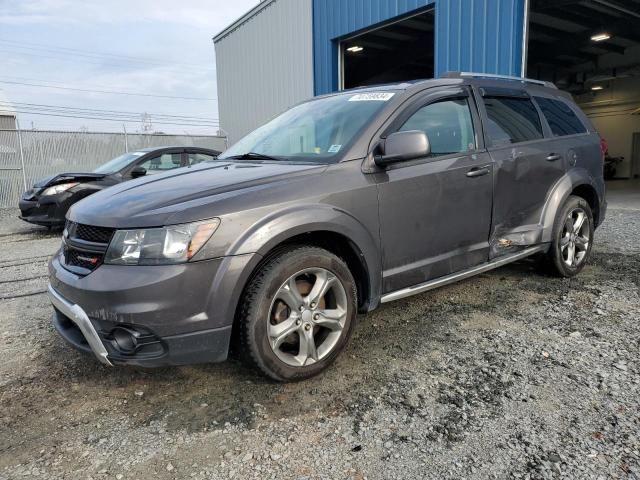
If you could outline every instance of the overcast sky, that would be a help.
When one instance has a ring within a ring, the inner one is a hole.
[[[67,117],[72,116],[108,116],[112,118],[138,119],[145,112],[149,113],[154,130],[167,132],[214,133],[216,127],[207,125],[218,119],[215,62],[213,36],[259,2],[253,0],[0,0],[0,103],[3,97],[14,104],[22,128],[73,130],[83,128],[102,131],[121,131],[123,122]],[[127,122],[127,130],[141,130],[141,121]],[[153,95],[145,96],[99,93],[94,90]],[[167,125],[168,122],[191,123],[198,125]],[[156,96],[175,97],[190,97],[195,99],[162,98]],[[44,111],[61,116],[36,115]],[[135,116],[126,115],[114,112],[132,112]],[[158,117],[161,113],[173,117]],[[94,112],[108,110],[115,113]]]

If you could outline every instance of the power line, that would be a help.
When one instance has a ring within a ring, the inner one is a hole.
[[[20,113],[27,114],[61,116],[72,116],[89,117],[93,119],[100,119],[133,122],[141,122],[143,118],[143,114],[130,115],[128,114],[112,114],[96,112],[96,113],[82,111],[51,109],[44,109],[25,107],[17,107],[16,111]],[[216,120],[203,120],[184,118],[153,117],[160,122],[174,122],[177,124],[187,124],[207,126],[216,126],[220,123]]]
[[[4,75],[0,72],[0,80],[10,81],[30,84],[32,83],[48,85],[65,86],[66,88],[69,84],[69,80],[56,80],[37,78],[33,78],[10,75]],[[97,84],[92,83],[91,85],[83,85],[73,88],[81,88],[101,91],[99,90],[115,91],[119,92],[123,90],[111,90],[111,85]],[[195,97],[193,98],[216,99],[218,97]],[[127,93],[137,94],[137,92],[124,92]]]
[[[50,111],[60,111],[62,114],[66,111],[72,111],[75,113],[94,113],[107,114],[142,115],[140,112],[136,112],[115,110],[109,110],[90,108],[75,107],[43,104],[16,102],[4,102],[0,101],[0,106],[14,106],[18,108],[39,109],[44,109]],[[213,121],[217,121],[217,118],[209,117],[200,117],[192,115],[178,115],[158,113],[148,113],[155,118],[171,118],[191,120]]]
[[[17,113],[27,114],[42,115],[57,116],[74,118],[75,117],[84,117],[94,119],[99,119],[130,122],[135,123],[142,123],[144,117],[142,114],[138,116],[121,116],[101,114],[96,114],[68,111],[62,111],[52,110],[54,111],[31,109],[24,110],[18,108]],[[186,119],[154,118],[157,123],[164,122],[167,124],[185,125],[202,126],[218,126],[220,122],[214,121],[202,121]]]
[[[51,52],[77,56],[83,56],[89,58],[104,58],[121,59],[130,62],[156,64],[154,65],[166,66],[181,65],[190,67],[207,68],[202,64],[182,62],[174,62],[168,63],[161,60],[145,57],[106,53],[66,47],[48,45],[37,43],[25,42],[21,42],[10,40],[0,38],[0,42],[10,47],[15,48]]]
[[[68,87],[49,85],[34,83],[20,82],[0,80],[0,83],[32,87],[45,88],[49,88],[73,91],[78,91],[90,93],[110,94],[147,97],[162,98],[205,101],[214,101],[218,99],[215,97],[197,97],[175,96],[127,92],[107,90],[101,90],[85,89],[72,87]]]
[[[112,61],[93,61],[85,59],[81,60],[77,58],[65,56],[58,56],[60,54],[43,52],[39,53],[10,50],[5,49],[11,47],[0,45],[0,47],[4,47],[0,52],[1,53],[32,57],[43,58],[49,60],[54,60],[72,62],[75,64],[85,64],[101,66],[106,66],[124,68],[130,69],[133,66],[130,64],[124,64]],[[100,60],[96,58],[95,60]]]
[[[151,68],[155,67],[172,70],[176,72],[184,72],[185,68],[202,73],[212,74],[212,70],[202,66],[188,66],[172,63],[139,65],[143,62],[134,62],[124,63],[108,59],[102,59],[99,57],[93,57],[77,58],[82,55],[69,56],[59,52],[33,52],[17,50],[11,50],[11,48],[20,48],[1,44],[0,53],[23,56],[28,56],[53,60],[69,62],[76,64],[81,64],[96,65],[102,67],[106,66],[127,69],[131,70],[134,67],[140,67]]]
[[[136,120],[129,118],[111,118],[95,116],[72,115],[27,111],[16,110],[17,113],[32,115],[37,115],[54,117],[97,120],[119,122],[139,123],[141,119]],[[153,121],[157,124],[178,126],[213,127],[217,127],[219,123],[199,123],[167,122]]]
[[[114,121],[136,123],[141,122],[144,114],[132,112],[125,112],[110,110],[88,109],[69,107],[61,107],[32,104],[13,104],[0,102],[0,107],[12,105],[18,113],[47,116],[56,116],[66,118],[82,118],[98,120]],[[219,125],[218,119],[212,118],[192,117],[179,115],[157,114],[149,114],[145,114],[151,116],[160,124],[174,125],[205,126],[210,126],[214,127]]]

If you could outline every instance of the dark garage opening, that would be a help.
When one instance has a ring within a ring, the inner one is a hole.
[[[340,45],[341,71],[341,88],[348,88],[433,77],[434,71],[434,13],[432,9],[427,11],[358,35],[342,41]]]
[[[530,4],[527,61],[527,77],[552,81],[560,88],[571,93],[578,104],[590,119],[608,145],[608,159],[605,163],[605,178],[624,180],[609,183],[609,190],[626,189],[636,192],[640,190],[640,93],[640,2],[636,0],[532,0]]]

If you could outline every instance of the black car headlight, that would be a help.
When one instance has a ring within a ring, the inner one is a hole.
[[[196,254],[215,232],[221,222],[218,218],[199,222],[155,228],[130,230],[117,230],[110,243],[104,259],[104,264],[129,265],[154,265],[183,263],[188,261]]]
[[[47,188],[42,192],[42,196],[46,196],[58,194],[67,191],[72,188],[78,185],[78,182],[72,182],[68,183],[64,183],[52,186]]]

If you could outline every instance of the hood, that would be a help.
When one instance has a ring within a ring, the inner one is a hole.
[[[64,173],[53,175],[37,181],[33,183],[33,188],[36,189],[52,186],[57,184],[64,183],[71,181],[88,181],[100,179],[105,177],[105,174],[94,173],[86,172],[88,173],[81,172],[76,173]]]
[[[191,222],[213,217],[220,213],[214,208],[207,208],[225,199],[242,195],[248,195],[278,182],[290,181],[297,176],[322,172],[328,165],[308,164],[295,164],[280,162],[253,163],[248,161],[236,162],[215,161],[203,163],[192,167],[180,168],[167,173],[152,175],[119,184],[92,195],[74,205],[68,214],[68,218],[74,222],[114,228],[141,228]]]
[[[39,180],[33,183],[33,187],[34,189],[38,189],[43,188],[48,185],[49,182],[54,179],[57,175],[52,175]]]

